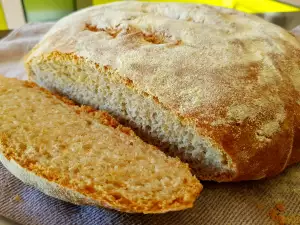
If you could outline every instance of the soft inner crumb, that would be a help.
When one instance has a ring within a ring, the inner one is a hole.
[[[47,60],[47,57],[37,65],[33,65],[35,78],[39,84],[51,90],[56,91],[82,104],[92,105],[93,107],[103,109],[108,111],[128,125],[135,129],[140,136],[163,149],[169,154],[173,156],[179,156],[183,161],[188,162],[191,167],[197,174],[201,174],[207,178],[224,174],[234,174],[229,161],[228,156],[212,147],[210,142],[199,136],[192,126],[182,124],[178,118],[167,110],[157,104],[158,100],[149,96],[144,96],[134,91],[128,86],[114,82],[113,72],[109,70],[104,74],[99,74],[99,69],[91,64],[84,66],[83,59],[72,58],[72,55],[64,55],[69,59],[73,69],[71,70],[63,66],[64,59],[62,55],[56,54],[54,60]],[[38,67],[43,68],[42,72]]]
[[[61,101],[49,94],[45,93],[40,94],[38,89],[19,85],[13,80],[2,79],[0,83],[0,137],[0,147],[4,146],[4,154],[9,158],[13,158],[21,165],[50,180],[88,195],[95,199],[102,200],[103,196],[108,196],[105,201],[119,205],[133,204],[138,209],[140,205],[162,208],[161,204],[170,205],[180,203],[189,204],[199,190],[199,183],[189,172],[187,166],[172,158],[168,158],[162,153],[150,145],[146,145],[139,139],[129,133],[124,127],[124,132],[109,126],[105,126],[92,116],[77,107],[67,106]]]

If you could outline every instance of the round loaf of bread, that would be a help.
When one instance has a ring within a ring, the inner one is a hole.
[[[256,179],[277,175],[289,165],[300,160],[300,45],[294,36],[280,27],[269,23],[258,17],[227,9],[202,5],[167,3],[130,2],[121,2],[88,8],[75,13],[59,21],[27,57],[26,64],[30,78],[40,84],[67,96],[78,102],[107,110],[137,130],[139,134],[190,164],[199,178],[207,180],[226,181],[234,181]]]

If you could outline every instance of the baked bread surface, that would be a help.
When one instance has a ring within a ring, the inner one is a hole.
[[[0,77],[0,162],[13,174],[24,182],[34,186],[49,195],[76,204],[102,206],[122,211],[136,213],[162,213],[190,208],[202,189],[202,185],[191,173],[187,165],[174,158],[168,157],[156,148],[143,142],[131,129],[122,126],[106,112],[98,111],[86,106],[76,106],[72,101],[50,93],[31,83]]]
[[[300,160],[300,132],[299,99],[300,87],[300,46],[295,37],[286,31],[257,17],[232,10],[203,5],[167,3],[118,2],[85,9],[68,16],[57,23],[27,57],[26,62],[28,74],[31,79],[50,89],[66,95],[78,102],[106,109],[161,146],[167,145],[166,150],[189,163],[200,179],[223,181],[232,181],[256,179],[277,175],[289,165]],[[121,95],[117,98],[115,92]]]

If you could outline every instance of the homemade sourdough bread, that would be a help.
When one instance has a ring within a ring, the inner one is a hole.
[[[203,187],[189,170],[188,165],[181,162],[177,159],[169,157],[153,146],[147,144],[137,137],[131,129],[122,126],[114,119],[108,113],[94,110],[90,107],[74,105],[72,101],[53,95],[31,83],[0,77],[0,160],[9,171],[24,182],[34,186],[48,195],[77,204],[103,206],[126,212],[151,213],[160,213],[190,208]]]
[[[258,179],[276,175],[282,171],[290,164],[300,161],[300,67],[300,46],[295,37],[284,30],[257,17],[228,9],[202,5],[167,3],[150,3],[129,1],[97,6],[82,10],[64,18],[57,23],[27,57],[26,65],[30,79],[49,89],[65,95],[80,103],[107,110],[138,132],[142,137],[164,149],[170,154],[178,156],[190,164],[197,176],[202,179],[221,181],[232,181]]]

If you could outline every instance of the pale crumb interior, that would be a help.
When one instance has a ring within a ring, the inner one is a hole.
[[[191,205],[199,191],[200,184],[191,174],[187,166],[176,159],[168,157],[150,145],[146,144],[136,137],[129,135],[111,127],[101,124],[92,116],[86,113],[76,113],[73,106],[68,106],[51,95],[41,92],[36,88],[26,88],[15,81],[7,79],[0,80],[0,134],[6,137],[0,146],[0,150],[4,151],[4,155],[11,155],[22,166],[48,179],[78,191],[95,199],[125,209],[130,206],[137,210],[166,208],[178,205]]]
[[[227,156],[214,148],[208,140],[198,135],[195,131],[194,127],[184,124],[174,115],[160,105],[150,96],[146,96],[141,93],[138,93],[126,85],[111,81],[116,80],[110,72],[99,74],[99,69],[95,68],[92,63],[88,63],[84,66],[76,61],[67,61],[63,62],[55,59],[51,60],[31,61],[31,72],[34,79],[41,85],[49,89],[65,95],[79,103],[91,105],[97,108],[103,109],[108,111],[130,126],[140,135],[145,139],[164,149],[167,153],[173,156],[179,156],[183,161],[188,162],[198,177],[202,179],[210,179],[224,174],[231,176],[234,172]]]

